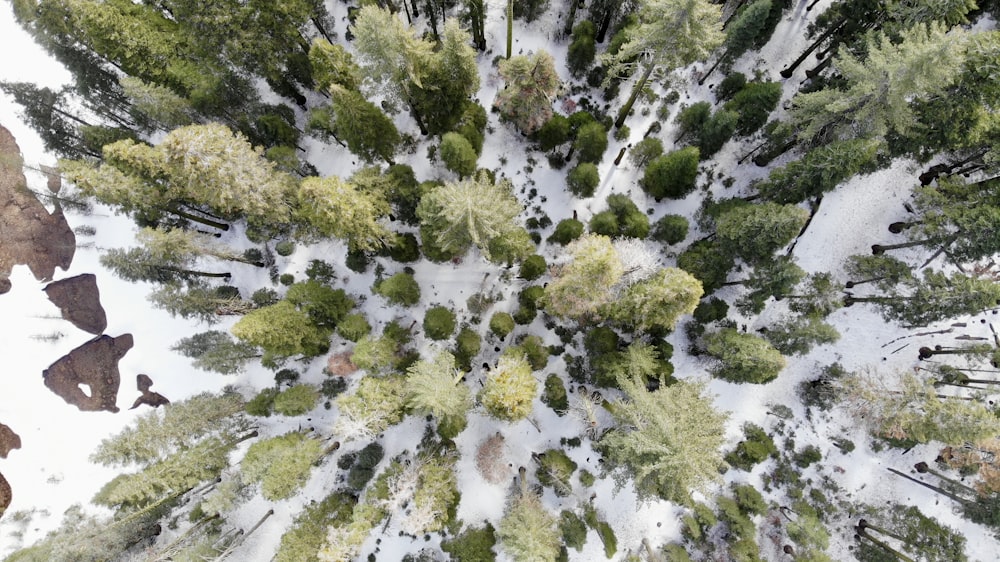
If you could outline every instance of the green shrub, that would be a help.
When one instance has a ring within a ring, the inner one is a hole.
[[[749,471],[757,464],[778,453],[777,448],[770,436],[760,427],[754,424],[748,423],[743,426],[745,439],[738,444],[735,450],[725,456],[726,462],[738,469]]]
[[[428,309],[424,317],[423,326],[425,334],[430,338],[434,340],[444,340],[450,338],[456,329],[457,323],[455,314],[449,309],[443,306],[436,306]]]
[[[463,327],[459,332],[456,338],[456,348],[454,353],[457,365],[463,370],[467,372],[472,370],[472,361],[479,352],[481,348],[481,339],[478,333],[468,327]]]
[[[759,491],[749,484],[735,484],[732,486],[735,500],[743,513],[749,515],[760,515],[765,513],[767,509],[767,505]]]
[[[570,480],[578,465],[573,461],[560,449],[550,449],[539,455],[539,463],[536,473],[538,480],[543,486],[552,487],[557,496],[568,496],[572,491]]]
[[[493,314],[490,320],[489,327],[493,334],[502,339],[514,330],[515,326],[514,320],[510,314],[503,312],[498,312]]]
[[[275,290],[268,288],[261,288],[253,292],[251,296],[251,300],[255,307],[261,308],[275,304],[281,299]]]
[[[359,273],[363,273],[366,271],[371,259],[363,250],[349,250],[346,256],[345,265],[352,271]]]
[[[512,316],[512,317],[517,325],[527,325],[532,323],[537,315],[537,310],[532,307],[525,307],[521,306]]]
[[[275,399],[279,392],[277,388],[266,388],[261,391],[253,398],[246,403],[245,409],[248,414],[260,417],[270,417]]]
[[[597,234],[610,237],[617,237],[619,230],[619,226],[618,219],[612,211],[608,210],[597,213],[593,216],[589,222],[588,227],[591,233]]]
[[[566,389],[560,377],[553,373],[548,375],[545,381],[542,397],[542,402],[552,409],[560,416],[564,415],[568,410],[568,401]]]
[[[570,136],[570,125],[569,121],[566,117],[559,114],[553,114],[553,116],[541,127],[537,133],[537,137],[540,149],[544,151],[549,151],[568,141]]]
[[[536,335],[528,335],[522,339],[515,348],[508,348],[508,351],[515,349],[522,351],[534,371],[541,370],[547,365],[549,356],[549,350],[540,337]]]
[[[457,561],[491,562],[495,561],[495,554],[493,548],[496,543],[495,531],[491,524],[487,523],[481,528],[468,528],[454,538],[442,540],[441,549],[450,555],[452,560]]]
[[[276,386],[280,387],[283,384],[288,384],[289,386],[294,383],[299,379],[300,375],[298,372],[292,369],[280,369],[275,375],[275,380]]]
[[[308,279],[317,281],[324,284],[328,284],[336,279],[336,273],[332,265],[324,261],[317,259],[312,259],[306,269],[305,273]]]
[[[637,168],[641,168],[647,165],[653,160],[663,154],[664,150],[662,141],[658,138],[653,136],[649,136],[640,141],[633,146],[629,153],[629,158],[632,164]]]
[[[334,289],[315,280],[309,280],[293,284],[286,293],[285,299],[307,314],[312,323],[320,327],[333,328],[348,314],[355,304],[354,300],[342,289]]]
[[[279,276],[279,283],[284,286],[290,286],[295,283],[295,278],[293,274],[288,273],[284,273]]]
[[[300,384],[291,387],[281,392],[275,396],[273,404],[273,409],[276,413],[287,416],[299,416],[313,409],[316,405],[319,399],[319,394],[313,386],[304,384]]]
[[[643,190],[658,201],[665,197],[673,199],[679,199],[684,197],[695,189],[700,157],[700,151],[698,147],[687,147],[656,158],[649,163],[639,183]]]
[[[565,546],[581,552],[587,538],[587,527],[583,520],[573,513],[567,510],[563,510],[560,514],[559,527]]]
[[[279,255],[285,257],[290,256],[295,250],[295,242],[288,240],[278,242],[275,246],[275,252]]]
[[[575,149],[580,162],[584,162],[599,163],[608,145],[607,132],[606,128],[601,123],[595,122],[591,122],[580,127],[578,131],[573,145]]]
[[[567,176],[567,185],[571,193],[579,197],[584,198],[592,197],[596,188],[600,181],[598,169],[595,164],[588,162],[582,162],[571,170]]]
[[[544,275],[547,269],[545,258],[537,254],[533,254],[522,262],[519,273],[519,277],[529,281],[532,281]]]
[[[412,275],[405,273],[398,273],[376,284],[375,288],[375,292],[383,296],[391,303],[406,306],[411,306],[417,303],[420,298],[420,289],[419,285]]]
[[[584,227],[583,223],[575,219],[562,219],[556,226],[553,233],[548,239],[550,242],[554,242],[562,245],[566,245],[580,237],[584,231]]]
[[[532,285],[524,288],[518,295],[518,301],[521,307],[536,310],[540,307],[542,297],[544,296],[545,290],[541,285]]]
[[[821,460],[822,460],[822,452],[815,446],[809,445],[794,455],[794,463],[801,468],[806,468],[812,464]]]
[[[668,214],[660,218],[654,225],[652,231],[652,238],[665,244],[671,245],[680,243],[687,237],[689,229],[689,222],[684,216]]]
[[[371,332],[371,327],[364,314],[360,313],[346,315],[338,324],[336,330],[340,336],[350,341],[355,342]]]
[[[347,389],[347,382],[344,377],[336,376],[330,376],[321,383],[320,391],[323,397],[330,399],[337,397]]]
[[[595,476],[591,473],[585,469],[581,469],[578,476],[581,484],[585,487],[593,486],[596,480]]]
[[[478,155],[473,145],[463,135],[453,132],[443,134],[439,150],[440,157],[446,168],[456,173],[461,177],[466,177],[475,172]]]
[[[420,259],[420,248],[419,243],[415,235],[411,233],[405,233],[401,235],[396,235],[389,245],[380,250],[379,255],[387,256],[396,262],[405,263],[411,263]]]
[[[374,475],[374,469],[382,459],[384,455],[384,449],[376,442],[372,442],[359,451],[355,460],[348,474],[347,483],[350,488],[356,491],[360,492],[371,479]]]
[[[706,324],[715,321],[725,319],[728,313],[729,305],[724,301],[716,297],[712,297],[709,299],[701,301],[694,311],[693,315],[696,321],[702,324]]]

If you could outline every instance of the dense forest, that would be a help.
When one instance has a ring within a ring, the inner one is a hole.
[[[59,528],[4,560],[551,561],[970,560],[1000,545],[1000,418],[996,407],[1000,346],[992,321],[1000,304],[1000,118],[1000,39],[989,0],[732,0],[719,4],[703,0],[375,0],[11,0],[18,23],[75,77],[59,91],[21,82],[0,82],[59,161],[58,172],[69,187],[57,199],[84,223],[95,204],[135,223],[135,238],[100,251],[103,268],[126,281],[152,284],[147,304],[189,321],[196,331],[166,345],[208,376],[232,379],[224,391],[173,398],[99,444],[89,461],[120,470],[86,505],[70,510]],[[269,386],[250,385],[246,373],[268,372]],[[909,497],[933,494],[922,512]],[[851,246],[864,233],[879,243]]]

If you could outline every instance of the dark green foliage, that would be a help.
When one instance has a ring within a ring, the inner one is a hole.
[[[796,452],[794,456],[794,463],[800,468],[806,468],[812,464],[821,460],[822,460],[822,453],[815,445],[810,445],[805,447],[802,451]]]
[[[639,169],[647,165],[653,160],[663,154],[664,150],[662,141],[658,137],[651,136],[645,138],[634,145],[629,152],[629,156],[631,163]]]
[[[420,298],[420,289],[419,285],[412,275],[405,273],[398,273],[376,284],[373,291],[385,297],[389,302],[406,306],[411,306],[417,303]]]
[[[513,14],[516,19],[522,19],[528,23],[532,22],[540,16],[545,11],[548,6],[548,0],[513,0]]]
[[[569,116],[570,134],[575,138],[578,132],[583,126],[596,122],[595,117],[590,112],[583,110],[575,112]]]
[[[679,199],[684,197],[695,189],[700,155],[699,147],[687,147],[656,158],[649,163],[639,183],[643,190],[658,201],[663,198]]]
[[[727,101],[733,98],[738,92],[742,90],[747,81],[746,76],[739,72],[735,72],[728,75],[722,81],[715,89],[716,99],[720,101]]]
[[[285,299],[292,303],[300,310],[306,313],[316,326],[334,328],[354,306],[354,300],[347,295],[342,289],[333,289],[314,280],[296,283],[289,287]]]
[[[349,250],[346,256],[345,265],[352,271],[359,273],[364,273],[371,261],[371,259],[364,251],[355,249],[353,250]]]
[[[314,259],[309,262],[305,272],[307,278],[324,284],[328,284],[332,281],[336,279],[336,273],[332,265],[322,260]]]
[[[337,326],[337,333],[342,337],[350,341],[356,342],[366,335],[370,333],[371,327],[366,318],[362,313],[356,313],[345,316]]]
[[[669,245],[677,244],[686,239],[689,229],[689,222],[685,217],[678,215],[673,215],[669,214],[660,218],[654,223],[652,231],[651,238]]]
[[[464,137],[457,133],[451,132],[443,134],[439,150],[440,157],[446,168],[458,174],[460,178],[471,176],[475,172],[478,155],[472,144]]]
[[[712,114],[711,118],[704,123],[699,133],[697,144],[700,150],[699,157],[703,160],[709,158],[719,151],[722,147],[732,136],[737,129],[740,115],[735,112],[724,108]]]
[[[404,263],[409,263],[414,262],[420,259],[420,248],[419,243],[415,235],[411,233],[404,233],[395,236],[390,244],[379,251],[379,255],[387,256],[397,262]]]
[[[584,20],[574,26],[572,32],[572,41],[568,48],[567,59],[567,66],[574,77],[579,77],[585,74],[593,63],[596,53],[596,46],[595,42],[596,28],[590,21]]]
[[[298,372],[292,369],[280,369],[275,375],[275,384],[279,387],[283,384],[288,384],[289,386],[294,383],[299,379],[300,375]]]
[[[567,178],[567,185],[569,189],[574,195],[584,198],[592,197],[597,186],[600,180],[598,170],[595,164],[588,162],[581,162],[568,173]]]
[[[565,116],[558,114],[554,114],[536,133],[540,149],[544,151],[549,151],[568,141],[570,137],[570,121]]]
[[[278,302],[280,299],[276,291],[269,288],[263,288],[255,290],[251,297],[251,302],[257,307],[262,307],[269,306]]]
[[[590,228],[592,232],[615,238],[622,237],[644,239],[649,233],[649,223],[648,216],[637,208],[634,202],[625,194],[612,194],[607,197],[607,202],[609,206],[609,210],[597,214],[591,219]]]
[[[560,377],[553,373],[548,375],[545,381],[542,397],[542,402],[554,410],[560,416],[564,415],[568,409],[568,402],[566,389]]]
[[[415,214],[417,206],[422,195],[431,189],[432,182],[419,183],[411,166],[403,164],[397,164],[389,167],[384,176],[388,181],[385,192],[386,198],[392,206],[396,218],[409,225],[417,225],[419,221]]]
[[[759,491],[754,487],[748,484],[734,484],[732,487],[735,501],[743,513],[749,515],[763,515],[767,509],[767,505]]]
[[[460,120],[455,129],[456,132],[464,137],[471,144],[477,155],[481,153],[484,141],[484,134],[487,121],[487,117],[485,109],[480,105],[471,101],[466,103],[466,108]]]
[[[584,338],[584,345],[588,355],[592,359],[605,355],[617,352],[620,345],[620,338],[614,330],[605,326],[599,326],[587,332]]]
[[[466,326],[461,329],[456,338],[456,346],[454,353],[457,365],[464,371],[472,371],[472,361],[479,352],[481,347],[481,339],[478,333]]]
[[[587,538],[587,528],[585,522],[575,514],[567,510],[563,510],[560,514],[559,527],[565,546],[581,552]]]
[[[348,474],[347,481],[348,486],[356,492],[360,492],[374,475],[374,469],[382,459],[384,455],[384,449],[376,442],[372,442],[359,451],[355,461]]]
[[[700,138],[702,129],[711,117],[711,104],[706,101],[698,102],[682,109],[678,114],[675,120],[679,127],[677,138],[678,143],[690,140],[696,140]]]
[[[253,398],[247,402],[245,408],[247,413],[254,416],[265,417],[270,417],[275,399],[279,392],[278,388],[266,388],[261,391]]]
[[[596,531],[604,546],[605,554],[608,559],[612,558],[617,551],[617,540],[612,528],[607,522],[599,519],[595,508],[591,504],[584,505],[584,520],[588,527]]]
[[[335,376],[324,379],[320,388],[320,392],[324,398],[330,399],[334,398],[344,392],[347,388],[347,382],[345,378],[337,376]]]
[[[568,244],[582,235],[584,231],[584,227],[583,223],[575,219],[563,219],[557,224],[553,233],[547,240],[563,245]]]
[[[843,141],[838,141],[815,148],[809,152],[802,158],[772,171],[766,180],[757,184],[757,189],[763,198],[779,203],[797,203],[833,190],[836,186],[857,174],[874,170],[880,142],[869,139],[854,139]]]
[[[770,260],[775,252],[789,244],[800,232],[810,217],[808,211],[793,205],[780,205],[772,203],[742,205],[721,214],[716,221],[718,241],[722,249],[750,263],[760,263]]]
[[[457,323],[455,314],[449,309],[443,306],[436,306],[428,309],[424,317],[423,326],[425,334],[430,338],[434,340],[444,340],[450,338],[456,328]]]
[[[749,471],[757,464],[776,454],[778,450],[770,436],[760,427],[747,422],[743,427],[745,439],[738,444],[735,450],[725,456],[726,462],[739,469]]]
[[[895,544],[903,543],[899,550],[916,559],[931,562],[964,562],[968,559],[965,553],[966,538],[959,531],[943,525],[933,518],[925,515],[916,507],[890,504],[876,507],[869,507],[864,514],[869,527],[866,532],[883,541],[887,539],[876,527],[884,530],[898,538],[898,542],[888,539]],[[885,550],[862,540],[855,554],[858,559],[866,562],[886,560]],[[984,507],[996,503],[996,494],[984,499],[980,499],[974,504]],[[996,511],[988,519],[979,521],[986,523],[997,519]],[[966,516],[972,515],[966,507]],[[890,559],[896,561],[896,557]]]
[[[838,400],[838,394],[835,386],[836,382],[849,373],[838,363],[833,363],[822,368],[818,377],[802,382],[799,387],[799,394],[804,404],[808,407],[816,407],[822,410],[826,410],[833,406]]]
[[[735,111],[738,115],[736,131],[743,135],[751,135],[766,124],[767,118],[776,107],[781,97],[781,84],[777,82],[749,82],[725,105],[726,110]]]
[[[491,318],[489,324],[490,329],[493,334],[502,339],[511,332],[512,332],[515,327],[515,323],[510,314],[503,312],[496,312]]]
[[[770,343],[784,355],[803,355],[807,353],[816,345],[822,345],[836,342],[839,338],[839,334],[833,326],[814,316],[806,316],[779,323],[768,328],[763,335]]]
[[[333,525],[342,525],[350,521],[353,508],[357,501],[355,497],[342,491],[335,491],[319,502],[307,506],[304,511],[297,516],[292,526],[282,535],[279,549],[274,558],[275,562],[318,562],[317,553],[325,542],[328,528]]]
[[[608,145],[607,130],[601,123],[593,122],[580,127],[576,134],[576,138],[573,145],[580,162],[586,162],[599,163]]]
[[[522,351],[526,357],[533,370],[541,370],[546,366],[549,356],[549,350],[540,337],[536,335],[529,335],[524,337],[519,342],[516,348]]]
[[[573,491],[570,482],[573,473],[578,465],[573,461],[560,449],[550,449],[537,456],[539,457],[536,475],[539,481],[543,486],[552,487],[557,496],[567,496]]]
[[[529,281],[532,281],[544,275],[547,270],[547,265],[544,258],[536,253],[527,258],[522,262],[519,273],[519,277]]]
[[[705,324],[726,318],[730,306],[724,301],[715,297],[711,298],[700,302],[693,314],[696,321],[700,323]]]
[[[701,281],[706,295],[722,286],[725,282],[729,271],[734,267],[734,258],[727,252],[722,250],[717,242],[708,240],[700,240],[693,244],[678,257],[678,267],[686,271]]]
[[[518,299],[519,305],[523,308],[528,308],[532,310],[537,310],[540,301],[544,295],[544,288],[540,285],[532,285],[524,288],[518,295]]]
[[[339,138],[346,143],[351,152],[367,162],[379,159],[390,162],[400,142],[400,136],[392,120],[387,117],[380,108],[367,100],[361,93],[334,86],[330,92],[334,117],[333,128]]]
[[[450,555],[452,560],[458,562],[493,562],[496,556],[493,550],[496,540],[494,530],[491,524],[486,523],[484,527],[478,528],[468,528],[454,538],[443,540],[441,544],[441,549]]]
[[[756,314],[762,312],[768,299],[774,297],[780,300],[785,296],[791,294],[795,286],[801,282],[805,276],[805,272],[788,256],[779,256],[770,261],[767,261],[756,266],[749,279],[745,280],[742,284],[750,291],[738,299],[736,303],[737,309],[745,315]]]

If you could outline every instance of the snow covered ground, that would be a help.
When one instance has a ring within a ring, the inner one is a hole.
[[[767,413],[772,403],[791,406],[797,446],[817,445],[825,456],[803,476],[831,476],[852,500],[880,506],[890,499],[916,507],[965,533],[971,560],[995,561],[1000,544],[986,529],[966,522],[955,513],[952,504],[915,485],[890,476],[885,467],[902,469],[937,455],[933,445],[907,451],[872,452],[863,430],[838,412],[806,421],[795,387],[835,360],[849,370],[870,367],[886,372],[913,368],[920,345],[949,344],[956,335],[988,336],[992,313],[969,319],[951,334],[927,336],[886,323],[870,309],[858,305],[836,312],[830,319],[842,336],[838,343],[792,359],[777,380],[765,386],[736,385],[708,378],[705,361],[687,354],[682,329],[671,336],[677,377],[707,380],[718,407],[730,413],[727,448],[739,440],[744,421],[771,428],[776,419]],[[42,317],[57,314],[26,269],[19,266],[12,277],[13,290],[0,298],[0,344],[8,365],[0,377],[0,420],[20,434],[24,446],[0,462],[0,469],[14,488],[14,501],[0,525],[0,556],[22,544],[12,535],[22,528],[8,520],[13,512],[37,510],[24,532],[25,545],[57,525],[63,511],[73,503],[84,503],[114,474],[85,460],[100,439],[119,430],[143,410],[114,413],[80,413],[44,388],[40,373],[58,357],[90,338],[64,321]],[[174,400],[237,383],[248,394],[273,383],[272,373],[257,366],[232,378],[197,371],[167,348],[180,338],[207,328],[172,318],[144,302],[150,286],[123,283],[97,264],[97,248],[130,245],[134,230],[128,221],[98,207],[92,216],[70,215],[71,226],[95,225],[97,237],[79,237],[81,246],[69,272],[57,272],[58,279],[86,272],[96,273],[108,319],[108,335],[134,334],[135,346],[122,361],[121,408],[132,402],[134,375],[146,372],[156,381],[153,389]],[[579,200],[565,192],[565,171],[550,170],[543,155],[524,151],[525,140],[490,113],[490,133],[479,164],[509,177],[529,209],[537,206],[556,223],[577,211],[582,221],[601,210],[608,193],[629,193],[655,219],[669,212],[692,217],[705,193],[698,192],[681,201],[655,203],[637,188],[640,173],[625,160],[616,167],[612,162],[621,147],[637,142],[655,118],[655,107],[645,116],[640,105],[629,121],[631,138],[611,142],[599,167],[602,182],[594,198]],[[828,271],[843,280],[842,265],[848,255],[868,252],[871,244],[897,240],[885,227],[907,214],[903,206],[919,170],[912,162],[897,162],[889,169],[852,180],[827,196],[793,254],[807,272]],[[350,294],[367,296],[362,309],[377,325],[398,318],[405,324],[422,319],[425,307],[443,303],[464,313],[466,299],[486,285],[516,298],[519,280],[503,280],[504,272],[472,253],[459,264],[436,265],[422,260],[413,266],[423,291],[420,304],[407,310],[391,309],[369,291],[374,273],[356,274],[343,267],[344,244],[333,242],[300,248],[279,266],[299,279],[311,258],[338,264],[339,280]],[[531,455],[559,445],[559,438],[580,435],[583,425],[555,414],[537,401],[533,423],[502,424],[476,413],[456,442],[462,455],[457,466],[463,495],[457,516],[469,524],[500,520],[511,485],[487,483],[474,468],[475,447],[499,428],[507,438],[505,454],[514,475],[518,466],[532,467]],[[656,545],[679,537],[679,508],[663,501],[639,506],[631,488],[616,490],[611,478],[598,478],[594,505],[615,531],[620,545],[616,560],[637,551],[644,537]],[[272,506],[276,514],[233,555],[240,560],[270,560],[282,533],[305,503],[323,497],[333,487],[335,457],[364,445],[350,442],[318,469],[300,495],[272,504],[258,497],[240,508],[233,520],[247,528]],[[0,4],[0,40],[7,51],[32,55],[0,58],[0,77],[56,85],[68,78],[13,24],[9,3]],[[805,25],[830,2],[825,0],[808,14],[802,1],[787,12],[767,47],[738,61],[737,69],[749,74],[759,67],[771,79],[805,47]],[[707,165],[716,167],[716,179],[707,187],[716,198],[742,195],[751,180],[766,176],[767,170],[736,162],[752,144],[732,141]],[[568,42],[559,36],[564,2],[553,0],[547,12],[530,26],[516,21],[514,53],[546,49],[562,62]],[[480,56],[481,102],[488,109],[501,83],[490,61],[504,49],[504,3],[490,2],[486,33],[489,52]],[[325,174],[350,175],[358,161],[339,147],[308,142],[308,158]],[[14,119],[11,101],[0,97],[0,122],[14,132],[28,162],[51,163],[33,132]],[[378,546],[373,535],[364,546],[361,559],[378,549],[378,560],[396,561],[425,543],[400,536],[391,524]],[[694,65],[673,75],[670,86],[682,92],[681,104],[713,99],[711,87],[724,77],[721,72],[703,86],[697,86],[694,73],[704,65]],[[382,440],[388,459],[419,442],[423,424],[411,419],[387,432]],[[422,140],[414,153],[398,160],[413,165],[420,180],[449,175],[425,159],[431,140]],[[847,561],[853,533],[846,524],[832,530],[831,557]],[[585,443],[567,452],[580,467],[600,476],[599,456]],[[337,412],[319,407],[307,420],[321,433],[329,436]],[[604,560],[600,541],[592,531],[583,553],[570,551],[571,560]],[[262,273],[248,267],[233,273],[238,284],[252,289],[266,283]],[[276,417],[263,420],[263,435],[281,434],[300,422]],[[305,383],[322,381],[322,359],[299,366]],[[542,501],[555,511],[587,497],[558,498],[548,489]],[[340,37],[346,29],[346,9],[342,3],[328,3]],[[829,443],[834,434],[852,439],[858,448],[847,456]],[[732,471],[726,476],[758,483],[765,464],[748,474]],[[484,361],[492,361],[494,342],[483,325]],[[671,119],[658,135],[671,150],[674,126]],[[406,116],[396,117],[402,131],[417,135],[415,124]],[[566,369],[560,358],[553,358],[539,376]],[[806,66],[786,82],[785,99],[791,96]],[[53,344],[30,337],[56,331],[66,334]],[[540,251],[550,262],[561,249],[542,243]],[[781,312],[781,303],[770,306],[757,322]],[[737,178],[730,189],[721,184],[725,175]],[[385,260],[388,275],[403,268]],[[509,301],[496,304],[494,310],[512,310]],[[526,191],[536,188],[539,196],[529,201]],[[481,375],[475,370],[469,378],[475,387]],[[560,75],[568,81],[569,73],[560,65]],[[430,344],[417,338],[421,352]],[[233,319],[215,326],[225,330]],[[734,288],[720,294],[735,297]],[[43,180],[28,176],[33,186]]]

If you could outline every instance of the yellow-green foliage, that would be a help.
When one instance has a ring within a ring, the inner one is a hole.
[[[480,395],[480,401],[491,416],[506,421],[517,421],[530,415],[533,401],[537,392],[538,382],[532,375],[532,370],[523,354],[502,355],[497,365],[487,376],[485,386]]]
[[[335,431],[346,439],[363,436],[371,437],[384,431],[389,427],[401,421],[406,398],[404,378],[397,376],[377,377],[367,376],[361,380],[355,392],[343,394],[336,401],[341,413]]]
[[[273,501],[291,497],[308,479],[313,464],[323,452],[323,443],[316,439],[310,438],[299,432],[292,432],[284,435],[253,443],[240,465],[245,479],[250,482],[260,482],[262,495],[267,499]]]

